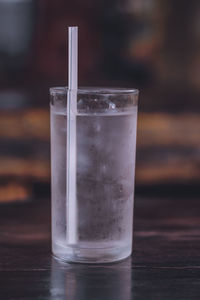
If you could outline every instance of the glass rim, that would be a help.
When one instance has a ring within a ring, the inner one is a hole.
[[[82,94],[99,95],[137,95],[139,94],[139,90],[137,89],[129,88],[103,87],[79,87],[77,91],[78,91],[78,94]],[[62,86],[60,87],[51,87],[50,90],[50,95],[54,96],[55,95],[66,95],[68,88],[67,86]]]

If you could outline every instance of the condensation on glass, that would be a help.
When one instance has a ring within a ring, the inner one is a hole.
[[[85,88],[78,90],[77,98],[76,137],[77,135],[76,168],[76,223],[74,224],[76,232],[76,240],[71,244],[68,238],[67,218],[69,214],[66,196],[67,152],[66,146],[67,128],[67,88],[63,87],[50,88],[51,102],[51,146],[52,226],[52,250],[54,255],[63,260],[71,262],[102,263],[121,260],[129,256],[132,250],[132,244],[134,189],[135,159],[136,143],[137,115],[138,91],[133,89],[125,89]]]

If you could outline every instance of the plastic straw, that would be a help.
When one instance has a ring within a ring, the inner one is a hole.
[[[78,68],[78,27],[68,27],[68,43],[69,47],[68,54],[69,52],[68,63],[68,91],[67,114],[67,182],[66,186],[67,204],[67,240],[69,244],[75,244],[77,239],[77,214],[76,191],[76,122],[77,108],[77,104]]]

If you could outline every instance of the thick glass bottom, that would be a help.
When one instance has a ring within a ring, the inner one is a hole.
[[[124,247],[101,248],[82,248],[75,246],[64,246],[53,243],[53,247],[52,249],[53,255],[57,258],[62,260],[62,261],[74,263],[89,263],[93,264],[98,263],[108,263],[120,261],[130,256],[131,254],[131,245]]]

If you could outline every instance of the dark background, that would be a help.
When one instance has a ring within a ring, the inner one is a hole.
[[[0,198],[2,202],[32,199],[45,195],[50,197],[49,104],[49,87],[67,84],[67,26],[79,25],[79,85],[92,86],[113,86],[132,87],[140,89],[138,133],[136,179],[136,193],[158,194],[174,193],[178,195],[188,193],[199,194],[200,166],[199,154],[200,144],[199,138],[200,126],[199,118],[200,100],[200,6],[199,0],[122,0],[83,0],[66,1],[62,0],[0,0],[0,180]]]
[[[138,87],[141,91],[140,109],[144,111],[160,110],[167,111],[193,111],[199,109],[200,81],[200,29],[200,4],[198,0],[187,1],[183,0],[112,0],[108,1],[102,0],[76,0],[72,1],[56,0],[0,0],[0,67],[1,105],[18,105],[30,103],[44,106],[48,104],[47,87],[54,85],[65,85],[67,81],[67,50],[66,43],[68,26],[73,25],[79,26],[79,85],[97,85]],[[30,98],[25,101],[23,96],[27,91]],[[8,91],[14,93],[13,97],[9,97]],[[46,95],[41,95],[42,90]]]

